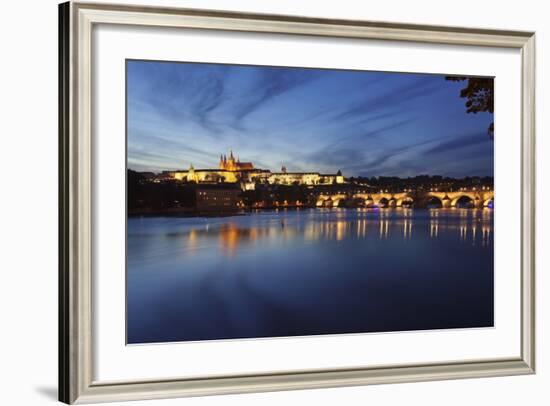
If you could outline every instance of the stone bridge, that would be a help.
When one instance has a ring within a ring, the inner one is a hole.
[[[494,200],[494,190],[475,190],[473,189],[448,192],[430,191],[405,192],[395,193],[376,193],[322,194],[318,196],[317,207],[343,207],[347,206],[358,207],[410,207],[425,208],[432,204],[439,204],[444,208],[456,207],[458,202],[462,201],[470,203],[476,208],[488,207]]]

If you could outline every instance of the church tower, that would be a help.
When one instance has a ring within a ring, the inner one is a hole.
[[[194,182],[198,183],[198,177],[195,172],[195,170],[192,164],[191,164],[188,171],[187,176],[187,181],[190,182]]]
[[[345,180],[343,175],[341,171],[342,170],[338,170],[337,174],[336,175],[336,182],[337,184],[341,184],[345,183]]]
[[[246,170],[244,171],[249,171],[254,169],[254,165],[250,162],[241,162],[239,156],[235,154],[230,150],[229,156],[222,154],[220,156],[219,165],[219,169],[225,171],[234,171],[236,172]]]
[[[232,150],[230,152],[229,160],[228,158],[226,169],[232,171],[236,170],[237,168],[237,167],[234,156]]]

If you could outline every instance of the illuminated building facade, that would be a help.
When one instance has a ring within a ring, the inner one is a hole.
[[[299,172],[287,172],[285,167],[280,173],[271,173],[268,178],[268,183],[271,184],[294,185],[323,185],[342,184],[346,182],[340,170],[335,174],[322,174],[315,172],[307,172],[303,173]]]
[[[239,158],[236,158],[231,150],[229,157],[221,154],[218,169],[195,169],[192,164],[188,170],[174,171],[163,172],[163,175],[176,180],[197,183],[235,183],[240,182],[243,190],[254,190],[256,183],[276,185],[323,185],[344,184],[345,180],[340,170],[335,174],[323,174],[316,172],[288,172],[283,165],[281,172],[271,172],[271,170],[255,168],[252,162],[241,162]]]

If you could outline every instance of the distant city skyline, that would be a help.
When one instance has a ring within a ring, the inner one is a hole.
[[[289,171],[334,173],[341,169],[345,176],[412,176],[427,174],[457,177],[472,176],[493,176],[493,143],[486,131],[494,116],[489,113],[467,114],[460,91],[466,83],[446,81],[444,75],[416,74],[213,64],[129,60],[127,64],[128,166],[132,170],[158,172],[166,170],[187,169],[191,164],[196,168],[217,168],[221,154],[233,150],[241,160],[251,162],[257,167],[278,171],[284,165]]]

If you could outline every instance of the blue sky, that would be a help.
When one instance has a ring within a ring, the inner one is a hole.
[[[395,73],[169,62],[127,61],[128,167],[135,170],[159,172],[163,170],[187,169],[191,163],[196,168],[216,168],[221,154],[232,150],[244,161],[251,161],[258,167],[277,171],[284,165],[288,171],[316,171],[333,174],[339,169],[347,176],[415,176],[421,174],[453,176],[493,175],[493,143],[486,131],[494,116],[489,113],[467,114],[459,93],[465,82],[445,81],[444,76]]]

